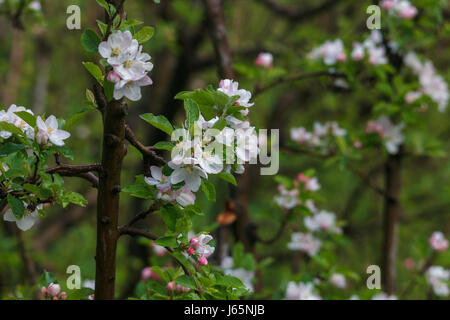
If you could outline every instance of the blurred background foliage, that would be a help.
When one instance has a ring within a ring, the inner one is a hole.
[[[23,16],[24,31],[13,30],[10,19],[0,16],[0,85],[1,105],[8,106],[13,103],[29,107],[36,113],[43,112],[67,118],[84,108],[85,88],[92,87],[93,81],[81,65],[81,61],[94,61],[95,56],[84,53],[80,45],[81,30],[66,29],[67,7],[75,3],[81,7],[82,28],[96,28],[96,19],[103,19],[103,10],[92,0],[42,0],[43,15],[30,12]],[[143,49],[150,53],[155,67],[151,73],[154,85],[143,90],[143,100],[130,104],[128,120],[141,139],[150,145],[167,138],[138,119],[138,115],[144,113],[162,114],[176,124],[185,120],[181,103],[173,99],[177,92],[218,84],[217,69],[205,19],[203,3],[198,0],[162,0],[157,4],[149,0],[143,1],[127,0],[126,9],[129,16],[155,27],[155,36]],[[372,1],[337,0],[325,10],[296,19],[289,20],[271,11],[258,0],[225,0],[225,17],[230,44],[232,48],[240,87],[253,91],[256,83],[248,70],[259,52],[271,52],[274,56],[274,68],[265,74],[266,82],[285,74],[302,73],[308,69],[306,55],[310,50],[328,39],[342,38],[347,47],[369,34],[366,25],[366,8]],[[350,282],[348,293],[358,293],[353,288],[365,288],[366,266],[380,263],[382,246],[382,199],[357,177],[335,164],[325,165],[323,161],[303,155],[281,154],[280,174],[291,177],[309,168],[315,168],[322,187],[321,194],[326,201],[322,207],[336,213],[339,219],[348,221],[344,231],[352,244],[338,247],[336,263],[356,272],[361,278]],[[250,113],[252,124],[260,128],[280,128],[281,140],[289,139],[289,129],[294,126],[312,127],[314,121],[337,121],[344,127],[362,131],[367,120],[367,108],[371,108],[371,90],[346,91],[333,88],[327,79],[314,79],[288,83],[258,95]],[[446,156],[441,158],[418,157],[406,159],[403,171],[404,186],[401,196],[403,210],[400,219],[398,278],[399,291],[405,289],[411,276],[402,263],[406,257],[421,258],[429,235],[436,230],[450,230],[450,163]],[[83,279],[95,279],[95,226],[96,190],[92,191],[85,182],[67,178],[67,187],[83,194],[89,201],[88,208],[49,209],[45,219],[25,235],[27,248],[38,269],[52,271],[62,283],[67,265],[80,265]],[[287,231],[271,246],[256,244],[257,261],[271,256],[274,261],[261,272],[263,287],[260,297],[282,298],[287,282],[295,278],[295,271],[303,266],[286,247],[292,233]],[[247,195],[250,217],[259,227],[261,238],[270,238],[278,227],[281,212],[273,203],[273,197],[277,192],[277,185],[272,176],[261,176],[257,167],[250,167]],[[146,242],[128,238],[119,242],[117,274],[117,297],[132,297],[142,269],[156,258]],[[24,290],[24,268],[14,235],[2,221],[0,231],[0,296],[6,298]],[[75,163],[96,163],[100,158],[102,122],[98,113],[92,113],[74,126],[68,144],[75,154]],[[450,28],[447,11],[444,26],[432,35],[423,30],[417,34],[418,52],[432,59],[439,73],[450,82]],[[217,215],[222,212],[229,192],[226,182],[215,181],[218,194],[216,204],[199,199],[206,215],[194,219],[194,232],[215,228]],[[426,132],[444,142],[443,150],[448,154],[450,131],[447,115],[431,110],[425,114]],[[122,185],[132,184],[136,175],[142,173],[141,161],[136,153],[130,149],[124,163]],[[146,207],[145,202],[124,195],[121,199],[121,223]],[[280,4],[292,5],[302,10],[317,7],[318,0],[278,0]],[[361,170],[367,172],[382,161],[384,154],[374,152],[371,160],[358,165]],[[151,216],[145,223],[156,234],[163,232],[160,216]],[[423,298],[424,284],[407,291],[407,298]],[[376,172],[371,176],[380,186],[383,182],[383,172]],[[440,264],[449,266],[449,254],[441,256]],[[422,136],[418,134],[416,143],[421,143]]]

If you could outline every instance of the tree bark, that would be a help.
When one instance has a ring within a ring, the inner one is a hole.
[[[102,169],[99,175],[99,186],[97,202],[97,241],[96,264],[96,285],[95,300],[114,299],[115,270],[116,266],[116,250],[118,234],[119,198],[121,188],[120,183],[122,166],[122,162],[126,152],[125,137],[125,127],[126,105],[124,102],[115,100],[107,104],[104,114],[104,125],[102,159]]]
[[[385,166],[385,180],[387,197],[385,197],[384,216],[384,235],[383,258],[383,277],[384,291],[388,294],[393,294],[395,290],[396,272],[397,245],[398,222],[400,211],[399,197],[401,189],[401,149],[398,154],[389,156]]]

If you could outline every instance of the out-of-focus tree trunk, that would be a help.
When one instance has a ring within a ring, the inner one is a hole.
[[[36,70],[37,70],[33,98],[33,111],[38,114],[45,112],[45,107],[48,94],[48,86],[50,75],[50,48],[48,43],[43,35],[40,35],[36,41],[37,45]]]
[[[12,44],[10,54],[10,58],[9,69],[8,73],[3,90],[3,98],[2,105],[8,106],[14,103],[16,99],[20,84],[21,74],[24,56],[24,50],[23,31],[15,28],[13,28],[12,33]]]
[[[399,197],[401,189],[401,149],[398,155],[390,155],[386,163],[385,169],[386,189],[387,196],[385,198],[384,217],[384,225],[383,268],[382,272],[383,276],[384,291],[388,294],[393,294],[395,289],[396,273],[396,264],[398,241],[398,221],[400,213],[400,208]]]

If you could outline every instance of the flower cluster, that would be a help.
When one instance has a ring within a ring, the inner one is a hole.
[[[300,200],[299,196],[301,192],[314,192],[319,191],[321,187],[316,177],[311,177],[303,173],[299,173],[295,179],[292,184],[294,188],[292,189],[288,189],[283,185],[278,186],[279,195],[275,196],[274,200],[278,205],[284,209],[289,210],[293,209],[297,206],[302,205],[302,201]],[[307,200],[304,204],[309,210],[315,209],[313,202],[311,200]]]
[[[347,57],[346,53],[345,53],[343,41],[341,39],[337,39],[333,41],[328,40],[320,46],[314,49],[308,54],[308,58],[323,61],[327,65],[333,65],[338,62],[342,62],[346,61]]]
[[[22,217],[23,218],[18,219],[13,213],[12,209],[8,209],[5,213],[2,220],[10,222],[15,222],[18,228],[23,231],[26,231],[33,227],[34,223],[35,224],[39,217],[39,211],[43,210],[43,205],[41,204],[36,206],[34,210],[25,209],[25,211]],[[25,202],[23,202],[24,207],[27,208],[28,204]]]
[[[438,110],[445,113],[450,97],[448,85],[442,77],[438,75],[432,62],[428,60],[423,64],[414,52],[408,52],[404,58],[404,62],[418,77],[421,88],[418,90],[409,92],[405,97],[406,102],[410,104],[423,95],[429,96],[438,106]]]
[[[446,251],[449,245],[448,240],[447,240],[442,232],[436,231],[431,236],[429,240],[429,242],[432,248],[437,251]]]
[[[305,283],[299,282],[298,284],[294,282],[289,282],[287,286],[285,299],[288,300],[320,300],[322,299],[319,295],[314,292],[315,288],[314,287],[314,283],[310,282],[309,283]]]
[[[64,140],[70,137],[70,133],[63,130],[58,129],[59,126],[56,117],[52,115],[48,117],[45,121],[39,116],[37,117],[36,122],[37,128],[34,128],[21,117],[15,113],[25,112],[34,117],[34,114],[31,110],[21,106],[17,106],[13,104],[9,107],[7,111],[3,110],[0,111],[0,122],[5,122],[13,125],[22,131],[27,138],[31,140],[36,139],[37,144],[46,145],[50,141],[53,145],[60,146],[64,146]],[[8,139],[12,136],[12,132],[6,131],[0,131],[0,137],[4,139]]]
[[[399,150],[400,145],[404,142],[404,136],[402,132],[405,126],[403,123],[397,124],[399,125],[394,125],[388,117],[384,116],[380,116],[376,121],[367,121],[365,132],[368,134],[377,134],[384,142],[387,151],[391,154],[397,154]]]
[[[66,300],[67,296],[66,292],[60,292],[61,290],[60,284],[52,283],[47,287],[45,287],[45,286],[41,288],[41,292],[44,298],[46,298],[54,300]]]
[[[231,115],[225,117],[226,125],[220,130],[212,127],[219,121],[219,117],[214,117],[208,121],[200,114],[198,120],[190,127],[178,129],[171,135],[176,138],[176,144],[172,150],[172,157],[166,168],[151,167],[151,177],[146,177],[146,183],[157,188],[158,192],[157,198],[172,203],[176,203],[182,207],[194,204],[196,197],[194,193],[198,191],[202,183],[202,179],[207,179],[209,174],[218,174],[222,172],[233,172],[239,174],[244,172],[243,164],[255,160],[258,154],[258,138],[256,131],[244,117],[248,115],[248,109],[254,104],[250,102],[251,92],[238,88],[238,83],[228,79],[221,81],[219,91],[230,97],[238,97],[234,105],[241,108],[239,113],[243,117],[239,119]]]
[[[315,148],[320,147],[325,150],[327,146],[331,142],[330,138],[337,137],[342,137],[346,135],[346,130],[339,127],[338,123],[334,122],[327,122],[323,124],[318,122],[314,122],[314,128],[312,132],[307,131],[304,127],[291,128],[290,135],[292,140],[299,144],[305,144],[309,147]]]
[[[322,244],[321,240],[315,238],[311,233],[295,232],[291,235],[291,240],[288,244],[288,249],[295,251],[301,251],[306,253],[310,256],[316,255],[320,249]]]
[[[410,19],[414,18],[417,14],[418,13],[418,9],[407,0],[382,0],[380,3],[380,7],[387,11],[388,13],[393,15],[398,16],[404,19]]]
[[[189,243],[190,247],[185,252],[190,256],[194,256],[197,258],[197,262],[201,265],[204,266],[208,264],[207,258],[215,252],[215,248],[207,244],[214,238],[208,234],[202,234],[197,237],[190,238]]]
[[[221,267],[224,271],[225,274],[231,276],[235,277],[241,280],[245,286],[247,290],[252,291],[254,290],[253,284],[252,282],[256,274],[252,271],[247,270],[243,268],[235,268],[234,265],[233,258],[229,256],[223,259],[221,263]]]
[[[152,81],[147,74],[153,69],[153,65],[149,60],[151,59],[150,55],[142,52],[142,45],[139,45],[138,41],[134,39],[130,31],[123,32],[119,30],[109,36],[107,40],[100,43],[98,49],[100,54],[113,69],[109,72],[107,76],[108,81],[114,83],[114,99],[118,100],[125,97],[133,101],[137,101],[141,99],[141,87],[151,85]]]
[[[431,266],[426,273],[426,278],[428,283],[432,286],[433,290],[436,295],[445,297],[449,296],[450,292],[448,285],[448,281],[450,280],[450,270],[447,270],[440,266]]]
[[[381,32],[378,30],[373,30],[368,38],[364,41],[362,43],[356,42],[353,43],[353,48],[351,56],[354,61],[360,61],[364,59],[367,55],[369,63],[376,66],[379,65],[387,64],[388,61],[385,48],[383,44],[383,38]],[[393,45],[392,41],[389,45]]]
[[[259,54],[255,61],[255,65],[266,68],[267,69],[271,69],[273,65],[273,56],[271,53],[267,53],[263,52]]]

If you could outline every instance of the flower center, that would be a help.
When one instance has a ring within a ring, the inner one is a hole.
[[[125,68],[131,68],[133,64],[133,61],[127,61],[124,65]]]
[[[112,55],[114,56],[118,56],[120,53],[120,49],[118,48],[114,48],[112,51]]]

